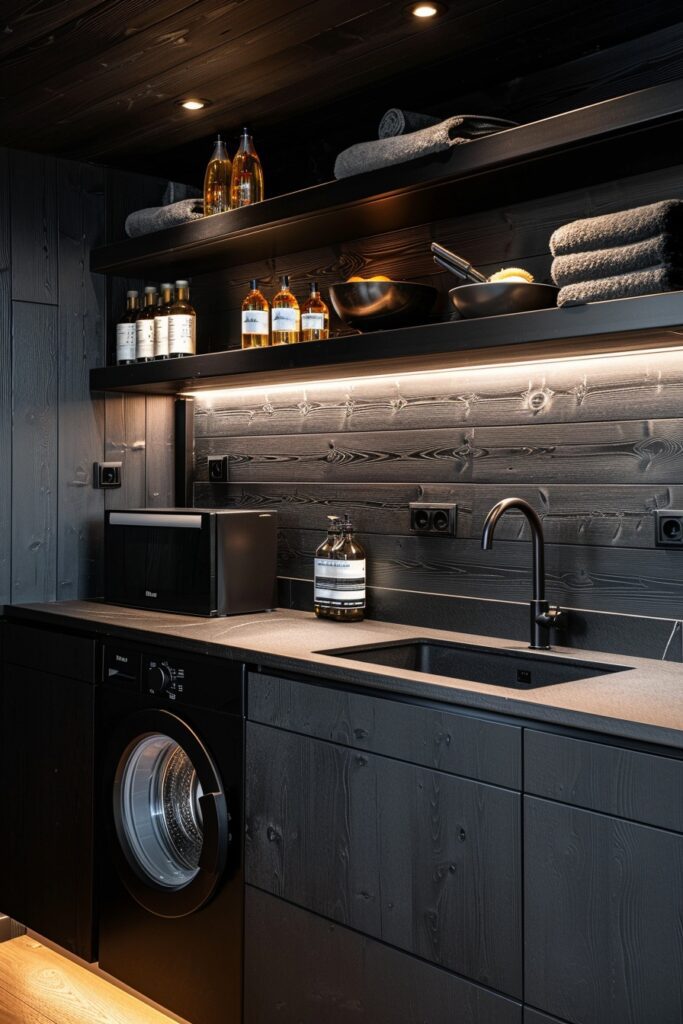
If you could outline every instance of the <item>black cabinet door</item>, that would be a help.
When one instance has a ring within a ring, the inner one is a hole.
[[[512,996],[521,993],[521,937],[520,796],[511,791],[249,722],[247,728],[247,880],[256,886]]]
[[[521,1024],[521,1004],[353,931],[247,886],[245,932],[245,1024],[368,1024]]]
[[[93,933],[93,771],[94,692],[92,684],[5,664],[2,685],[0,788],[3,794],[3,839],[0,856],[0,909],[42,935],[87,960],[95,960]]]
[[[525,996],[529,1003],[574,1024],[682,1024],[683,1008],[683,836],[601,814],[530,797],[524,797],[525,868]]]

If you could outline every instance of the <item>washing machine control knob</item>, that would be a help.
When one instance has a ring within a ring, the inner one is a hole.
[[[157,663],[152,663],[148,666],[147,677],[148,689],[150,693],[159,694],[166,692],[172,684],[173,680],[172,673],[168,666]]]

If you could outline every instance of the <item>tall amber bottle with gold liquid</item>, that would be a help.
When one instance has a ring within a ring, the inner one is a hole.
[[[207,166],[204,182],[204,215],[208,216],[230,210],[230,198],[232,167],[231,161],[224,143],[219,134],[217,138],[212,156]]]
[[[313,281],[310,285],[310,294],[301,307],[301,342],[324,340],[329,339],[329,309],[321,297],[317,282]]]
[[[300,341],[300,311],[298,301],[289,288],[289,278],[286,274],[280,278],[280,289],[273,298],[271,307],[272,345],[294,344]]]
[[[262,166],[254,145],[252,137],[245,127],[241,136],[240,145],[233,161],[231,180],[231,207],[235,209],[254,204],[264,199],[264,182]]]
[[[258,281],[254,278],[250,283],[250,290],[242,303],[241,312],[241,345],[243,349],[266,347],[270,345],[269,315],[269,303],[258,287]]]

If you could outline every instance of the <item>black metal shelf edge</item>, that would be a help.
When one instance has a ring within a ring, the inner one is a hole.
[[[587,184],[672,163],[683,119],[683,82],[678,80],[574,110],[456,147],[442,155],[309,188],[267,200],[262,203],[96,249],[91,253],[91,271],[117,275],[149,274],[172,266],[185,273],[197,273],[261,259],[269,259],[322,244],[403,228],[436,219]]]
[[[549,344],[566,344],[567,352],[554,347],[553,355],[606,351],[639,347],[645,348],[683,346],[683,291],[571,307],[436,324],[332,339],[328,341],[254,350],[233,350],[164,361],[94,369],[89,376],[92,391],[122,391],[168,394],[207,388],[296,381],[304,379],[400,371],[464,365],[480,358],[484,362],[494,353],[504,361],[550,354]]]

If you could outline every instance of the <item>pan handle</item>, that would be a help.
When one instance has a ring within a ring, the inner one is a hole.
[[[466,260],[442,246],[438,243],[432,242],[430,247],[435,261],[446,269],[465,280],[478,283],[487,282],[488,278],[475,268]]]

